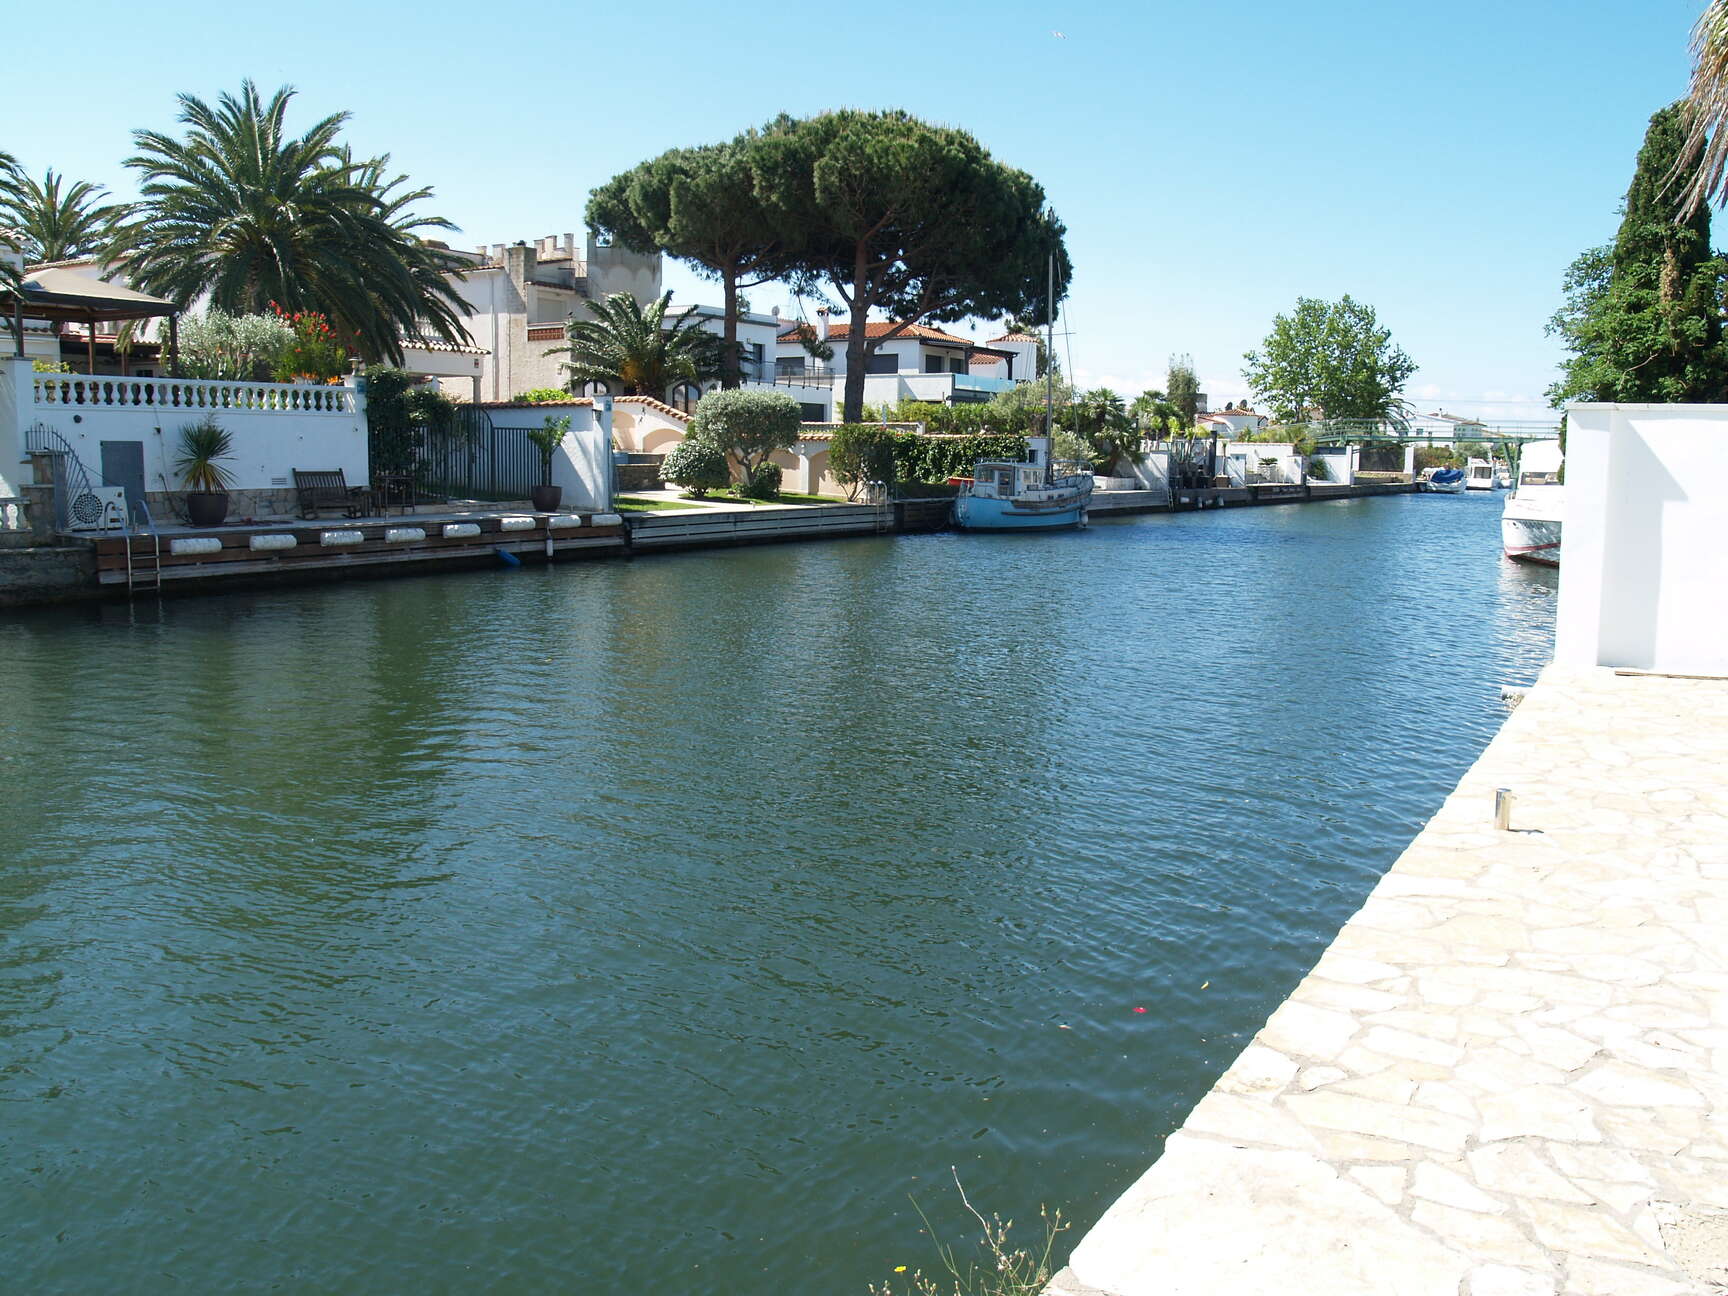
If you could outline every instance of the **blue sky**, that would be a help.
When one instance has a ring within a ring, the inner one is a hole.
[[[1161,382],[1171,352],[1190,352],[1215,405],[1245,395],[1240,357],[1300,295],[1367,300],[1420,366],[1408,392],[1419,405],[1501,417],[1538,417],[1559,352],[1543,334],[1566,264],[1584,247],[1610,239],[1647,116],[1685,89],[1688,32],[1702,0],[1459,0],[1443,5],[1267,0],[1101,5],[935,5],[912,10],[662,3],[302,3],[254,10],[229,4],[88,0],[78,7],[75,81],[59,79],[64,37],[42,28],[43,58],[16,47],[0,109],[0,144],[36,171],[48,165],[130,194],[124,158],[133,127],[172,128],[176,92],[213,96],[249,75],[266,88],[298,86],[301,120],[347,108],[357,149],[391,152],[474,246],[580,229],[586,192],[615,172],[668,147],[720,139],[784,109],[799,115],[834,106],[897,107],[972,131],[999,157],[1037,176],[1068,225],[1077,274],[1065,319],[1075,375],[1131,394]],[[680,302],[717,294],[675,267],[667,277]],[[770,288],[750,294],[759,310],[784,299]]]

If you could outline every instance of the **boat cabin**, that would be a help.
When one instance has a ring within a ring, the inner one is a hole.
[[[1045,486],[1045,474],[1043,464],[1016,462],[986,462],[975,465],[970,493],[981,498],[1009,499],[1024,493],[1041,489]]]

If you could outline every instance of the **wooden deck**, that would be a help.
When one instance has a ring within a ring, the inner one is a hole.
[[[314,521],[260,522],[214,528],[167,527],[155,533],[93,538],[99,584],[155,586],[158,562],[161,583],[230,577],[267,576],[324,570],[432,563],[491,557],[499,552],[551,558],[571,550],[623,550],[626,546],[625,527],[615,514],[465,513]]]

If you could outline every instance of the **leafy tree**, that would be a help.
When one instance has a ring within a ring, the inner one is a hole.
[[[1267,401],[1280,421],[1293,422],[1307,418],[1309,410],[1319,410],[1328,418],[1385,418],[1398,411],[1400,391],[1417,366],[1391,339],[1390,331],[1379,324],[1374,309],[1347,296],[1335,302],[1300,297],[1291,315],[1279,314],[1260,349],[1247,353],[1244,375],[1258,397]]]
[[[861,417],[868,355],[916,322],[936,323],[1049,310],[1045,275],[1050,256],[1056,257],[1058,284],[1065,291],[1070,272],[1061,223],[1046,210],[1044,191],[1029,175],[996,162],[971,134],[922,122],[904,112],[844,110],[780,124],[753,149],[760,196],[779,222],[805,231],[798,261],[804,274],[827,281],[850,312],[843,419],[853,423]],[[872,312],[887,316],[894,324],[878,338],[866,335]]]
[[[1191,429],[1197,424],[1199,388],[1198,380],[1190,355],[1171,355],[1167,369],[1166,399],[1174,406],[1182,429]]]
[[[449,431],[454,424],[455,405],[434,385],[420,385],[415,375],[394,366],[374,365],[364,372],[370,459],[374,472],[410,472],[415,465],[418,449],[427,433]]]
[[[1710,214],[1705,206],[1688,207],[1686,195],[1698,163],[1686,159],[1687,108],[1676,104],[1653,115],[1625,201],[1621,224],[1613,245],[1587,250],[1568,269],[1564,282],[1566,301],[1547,326],[1569,351],[1561,379],[1547,392],[1556,405],[1570,399],[1631,402],[1717,401],[1728,397],[1728,351],[1723,338],[1724,279],[1728,263],[1710,251]]]
[[[137,287],[186,305],[207,293],[211,306],[234,313],[257,312],[273,301],[287,311],[322,311],[352,348],[371,358],[400,361],[403,337],[429,331],[448,342],[465,342],[461,301],[445,272],[461,265],[453,255],[422,240],[415,231],[448,223],[412,214],[407,205],[431,196],[428,189],[398,192],[403,180],[384,180],[387,157],[357,162],[337,138],[348,114],[331,114],[296,137],[283,124],[294,90],[283,86],[266,101],[248,80],[238,96],[223,93],[214,107],[191,95],[179,95],[179,120],[190,127],[182,139],[154,131],[135,131],[136,154],[125,163],[141,173],[140,198],[116,232],[107,255],[129,255],[128,273]]]
[[[731,478],[725,455],[719,447],[703,440],[688,438],[667,453],[661,470],[666,480],[683,487],[690,498],[704,498],[709,491],[725,487]]]
[[[894,432],[866,423],[844,424],[834,433],[829,450],[829,473],[841,484],[847,488],[849,500],[855,500],[861,488],[871,483],[893,483],[896,473]]]
[[[1143,432],[1155,438],[1164,438],[1177,434],[1182,428],[1181,414],[1177,406],[1165,397],[1164,393],[1156,390],[1146,390],[1129,406],[1129,414],[1136,421]]]
[[[1029,435],[1041,430],[1044,424],[1046,407],[1046,382],[1017,384],[1009,390],[997,393],[984,407],[986,426],[997,431]],[[1049,384],[1052,403],[1059,419],[1074,397],[1074,388],[1064,379],[1057,377]]]
[[[548,350],[547,355],[564,354],[570,357],[564,366],[576,384],[599,382],[621,385],[623,394],[664,399],[675,382],[707,382],[721,375],[723,342],[717,336],[700,328],[687,312],[668,324],[669,291],[645,308],[627,293],[619,292],[586,304],[594,319],[569,321],[566,345]]]
[[[614,177],[591,195],[586,218],[591,228],[640,253],[660,252],[688,262],[700,273],[721,283],[723,303],[723,387],[736,388],[740,383],[740,352],[737,340],[737,317],[746,307],[740,289],[786,277],[797,269],[791,250],[798,244],[800,229],[780,219],[784,211],[761,201],[752,155],[762,135],[752,130],[725,144],[672,150]],[[764,129],[771,132],[787,120],[783,118]]]
[[[101,203],[108,190],[81,180],[66,185],[65,178],[49,168],[40,183],[15,166],[0,167],[0,224],[7,224],[23,236],[26,262],[57,261],[96,252],[109,238],[113,224],[125,209],[119,205]]]
[[[204,313],[182,316],[179,325],[180,370],[189,378],[224,380],[268,380],[296,340],[292,326],[275,313],[232,315],[214,309]]]
[[[1069,408],[1065,421],[1086,447],[1088,458],[1096,471],[1107,473],[1121,457],[1137,455],[1139,438],[1122,398],[1112,389],[1096,388],[1086,392]]]
[[[708,442],[739,461],[746,485],[754,482],[757,469],[775,452],[792,449],[802,434],[800,404],[787,393],[755,389],[711,391],[699,400],[689,430],[690,437]]]

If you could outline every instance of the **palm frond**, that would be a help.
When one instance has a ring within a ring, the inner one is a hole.
[[[295,91],[285,85],[266,100],[248,79],[238,95],[223,93],[213,105],[188,94],[179,98],[184,137],[139,130],[128,165],[140,173],[140,201],[111,239],[114,253],[130,253],[130,270],[138,287],[185,304],[205,295],[212,306],[234,313],[260,312],[273,303],[286,311],[321,311],[365,358],[400,364],[403,336],[434,334],[450,342],[466,342],[462,302],[449,276],[459,259],[423,239],[419,230],[452,228],[446,220],[414,211],[433,191],[387,175],[388,156],[357,160],[339,137],[349,115],[332,113],[295,136],[284,125]]]
[[[1690,132],[1669,183],[1683,183],[1678,220],[1687,221],[1706,203],[1720,204],[1728,192],[1728,0],[1711,0],[1692,31],[1694,65],[1688,98],[1692,110]],[[1686,170],[1695,165],[1697,170],[1688,178]]]

